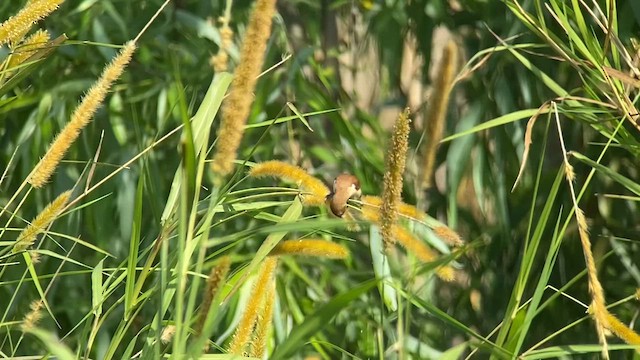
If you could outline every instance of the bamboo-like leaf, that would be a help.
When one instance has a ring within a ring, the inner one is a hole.
[[[195,135],[193,140],[196,155],[199,155],[202,150],[206,147],[203,131],[205,129],[210,129],[212,125],[226,91],[232,80],[232,76],[227,73],[219,73],[214,76],[201,105],[192,120],[192,128]],[[180,165],[177,170],[173,180],[165,208],[161,217],[162,222],[165,222],[171,215],[175,208],[183,178],[182,173],[182,165]]]
[[[128,262],[127,271],[125,293],[125,304],[124,321],[128,320],[136,303],[136,299],[137,295],[134,290],[136,281],[136,269],[141,231],[142,213],[142,207],[144,188],[144,179],[142,174],[138,180],[135,205],[132,222],[132,227],[129,250],[127,261]]]
[[[94,315],[98,318],[102,313],[102,305],[104,301],[102,275],[104,260],[103,258],[96,266],[92,271],[92,307]]]
[[[369,234],[369,245],[372,257],[373,267],[376,278],[380,280],[378,284],[378,288],[385,304],[389,311],[396,311],[398,307],[396,289],[388,283],[393,280],[390,269],[389,262],[384,250],[381,236],[378,227],[371,224]]]
[[[366,292],[379,282],[376,280],[370,280],[346,292],[335,297],[326,304],[322,306],[312,314],[306,317],[302,323],[292,328],[288,336],[282,343],[278,345],[271,356],[272,359],[286,359],[291,358],[296,351],[306,344],[309,338],[318,331],[322,330],[335,315],[342,310],[346,309],[350,302],[351,302]]]

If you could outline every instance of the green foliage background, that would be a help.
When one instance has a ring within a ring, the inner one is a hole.
[[[511,191],[523,159],[527,121],[545,102],[557,101],[562,134],[577,174],[576,190],[585,189],[580,205],[589,219],[591,238],[609,305],[622,301],[610,310],[626,323],[636,323],[640,308],[632,296],[640,284],[638,229],[638,132],[616,99],[627,95],[631,104],[637,103],[638,88],[617,78],[608,83],[600,70],[606,67],[630,74],[630,67],[598,25],[581,1],[522,1],[520,5],[535,21],[528,23],[514,1],[280,1],[265,61],[267,68],[290,56],[259,80],[249,124],[290,116],[287,122],[248,129],[238,158],[256,162],[277,159],[302,166],[329,184],[338,173],[351,172],[360,179],[364,194],[380,194],[389,126],[383,121],[385,112],[397,112],[407,105],[409,95],[402,83],[404,55],[424,59],[420,72],[411,74],[427,88],[433,48],[432,37],[437,27],[447,27],[461,47],[465,73],[454,89],[447,119],[446,138],[439,148],[437,186],[425,192],[417,185],[421,127],[414,123],[403,197],[462,234],[468,245],[454,254],[460,278],[448,284],[432,276],[433,265],[418,264],[399,252],[389,257],[400,306],[390,311],[375,288],[368,228],[350,234],[323,209],[305,209],[287,236],[326,235],[350,248],[353,256],[346,262],[311,259],[284,259],[278,277],[278,303],[271,349],[288,346],[298,358],[314,355],[324,358],[424,358],[551,357],[563,356],[597,358],[600,350],[593,322],[585,313],[590,301],[568,184],[561,176],[563,160],[554,114],[548,111],[537,118],[525,172],[518,186]],[[0,277],[1,349],[3,356],[57,354],[54,344],[63,344],[72,355],[96,359],[126,357],[142,351],[141,357],[154,358],[187,347],[186,333],[182,345],[160,345],[153,321],[165,293],[170,269],[187,260],[189,270],[206,274],[221,254],[232,254],[237,273],[249,263],[266,236],[282,229],[270,227],[292,203],[292,195],[278,195],[274,181],[244,179],[245,169],[217,188],[209,171],[192,185],[201,185],[198,224],[211,213],[213,226],[203,249],[206,256],[180,260],[181,216],[174,217],[170,244],[142,290],[147,292],[129,319],[123,304],[128,277],[141,275],[127,271],[137,222],[140,268],[162,228],[161,216],[180,161],[185,159],[178,132],[88,195],[51,229],[94,245],[93,249],[51,234],[40,248],[60,256],[43,256],[36,268],[41,284],[53,284],[46,298],[58,324],[47,314],[39,326],[46,335],[22,334],[19,323],[39,295],[21,257],[2,257]],[[220,39],[215,20],[224,13],[224,1],[174,0],[142,37],[133,60],[92,123],[86,128],[47,187],[31,191],[19,207],[14,202],[5,216],[6,227],[19,230],[58,194],[77,185],[76,196],[85,186],[87,168],[100,148],[94,183],[194,116],[214,76],[208,58],[217,51]],[[37,163],[84,93],[124,42],[133,39],[163,1],[89,0],[67,3],[39,24],[56,36],[64,33],[69,39],[0,99],[0,162],[8,173],[0,188],[0,203],[4,206]],[[595,1],[605,14],[597,19],[613,26],[613,34],[637,60],[632,40],[640,28],[640,6],[634,1]],[[101,260],[105,273],[113,276],[114,291],[103,299],[104,314],[99,325],[93,324],[92,273]],[[211,331],[213,341],[233,329],[233,318],[243,307],[237,298],[219,310]],[[365,107],[362,94],[344,87],[346,78],[371,71],[378,75],[364,86],[377,90]],[[231,22],[238,46],[253,2],[234,1]],[[612,358],[638,358],[638,354],[611,336]],[[0,2],[0,18],[5,19],[19,10],[23,2]],[[353,69],[343,61],[346,57],[378,60]],[[296,327],[315,315],[324,321],[306,331]],[[11,247],[18,232],[5,231],[0,244]],[[403,45],[408,36],[416,39],[415,53],[409,55]],[[304,114],[312,131],[287,106],[288,101]],[[250,194],[278,202],[266,208]],[[191,275],[188,290],[204,286]],[[86,347],[95,326],[99,327],[91,349]],[[427,97],[414,112],[421,113],[430,105]],[[238,47],[231,49],[232,65],[238,62]],[[209,213],[211,200],[222,208]],[[163,319],[173,322],[175,307]],[[7,222],[13,211],[20,218]],[[210,143],[215,140],[216,118]]]

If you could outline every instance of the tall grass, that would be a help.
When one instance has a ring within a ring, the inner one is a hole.
[[[640,188],[637,179],[638,55],[629,36],[640,27],[630,14],[637,6],[632,1],[464,2],[277,2],[241,2],[155,1],[73,2],[31,0],[0,4],[0,104],[3,174],[0,180],[0,267],[1,355],[6,358],[125,359],[193,358],[358,359],[621,357],[638,356],[638,245],[635,232]],[[444,47],[446,56],[433,85],[423,75]],[[412,113],[429,115],[428,125],[409,121],[406,99],[421,99]],[[446,44],[431,44],[438,25],[450,28]],[[415,85],[407,89],[400,81],[409,77]],[[402,46],[408,37],[417,40],[414,47]],[[332,183],[340,175],[348,184]]]

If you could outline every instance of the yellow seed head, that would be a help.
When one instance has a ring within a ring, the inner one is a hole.
[[[458,59],[458,49],[455,41],[449,41],[444,48],[442,58],[433,86],[424,128],[424,136],[425,140],[422,147],[422,165],[421,182],[423,187],[427,188],[431,186],[431,175],[434,171],[436,154],[442,136],[446,121],[447,109],[451,91],[451,86],[456,74]]]
[[[213,172],[223,176],[229,174],[233,168],[233,163],[237,156],[237,152],[244,133],[244,129],[253,99],[253,94],[258,76],[263,65],[267,42],[271,33],[272,18],[275,12],[275,6],[276,0],[257,0],[249,22],[240,55],[240,62],[235,71],[229,94],[222,108],[222,120],[218,135],[213,161],[211,166]]]
[[[403,175],[405,167],[408,144],[408,140],[410,129],[409,109],[407,109],[399,115],[394,127],[390,147],[387,151],[382,198],[383,202],[381,208],[381,233],[385,248],[394,243],[392,232],[392,228],[397,220],[399,203],[401,202],[401,196],[403,184]]]
[[[249,344],[252,333],[264,302],[265,296],[271,283],[273,277],[277,266],[277,257],[267,257],[264,261],[259,271],[251,292],[248,303],[243,314],[229,346],[229,353],[239,355],[246,355],[245,350]]]
[[[424,262],[432,262],[437,258],[437,254],[433,251],[423,242],[416,237],[411,233],[398,225],[394,225],[392,228],[394,238],[401,245],[409,252],[413,253],[417,258]]]
[[[320,180],[310,175],[302,168],[279,161],[268,161],[255,165],[249,172],[249,176],[254,177],[264,177],[269,176],[279,178],[287,182],[295,183],[299,188],[305,192],[302,196],[302,201],[304,205],[313,206],[323,206],[325,201],[326,197],[330,192],[326,185]]]
[[[164,344],[168,344],[172,340],[175,333],[176,329],[175,325],[167,325],[167,326],[163,328],[161,335],[161,342]]]
[[[29,30],[34,23],[46,17],[55,10],[65,0],[39,0],[28,2],[16,15],[11,17],[0,25],[0,46],[9,43],[18,43]]]
[[[436,271],[436,275],[442,280],[447,282],[451,282],[455,280],[456,278],[456,274],[455,269],[450,266],[447,265],[439,267]]]
[[[195,333],[199,335],[201,334],[213,300],[217,293],[220,286],[226,277],[229,271],[231,263],[231,260],[229,256],[223,256],[217,265],[213,267],[207,279],[207,283],[203,295],[202,303],[200,309],[198,322],[195,328]],[[205,346],[205,351],[208,350],[208,342]]]
[[[435,252],[430,249],[426,244],[411,233],[398,225],[392,226],[393,234],[398,243],[404,247],[407,251],[412,253],[420,260],[426,263],[435,261],[438,256]],[[436,275],[443,280],[448,282],[455,280],[455,271],[451,266],[446,265],[436,268]]]
[[[613,315],[607,311],[606,319],[607,321],[607,329],[613,333],[619,338],[623,340],[628,344],[633,345],[640,345],[640,335],[639,335],[623,323]]]
[[[42,318],[42,314],[41,310],[44,305],[42,300],[36,300],[30,303],[30,311],[24,318],[22,323],[22,327],[23,331],[32,330]]]
[[[403,202],[399,202],[397,210],[399,214],[409,219],[418,221],[423,220],[426,216],[426,214],[418,209],[418,208],[412,205],[407,204]],[[382,205],[382,200],[379,196],[364,195],[361,199],[363,206],[363,212],[365,208],[375,209],[373,210],[379,211]]]
[[[97,110],[104,100],[113,83],[121,76],[126,66],[130,61],[135,48],[135,43],[129,41],[120,52],[104,70],[101,76],[93,86],[89,90],[73,113],[70,120],[61,132],[57,135],[44,156],[39,162],[31,173],[28,181],[34,188],[39,188],[45,185],[68,150],[78,137],[81,131],[93,118]]]
[[[437,226],[433,228],[435,235],[444,241],[448,244],[454,246],[459,246],[463,244],[463,241],[459,234],[449,228],[445,226]]]
[[[265,295],[264,304],[261,313],[258,317],[252,342],[251,351],[248,355],[252,357],[262,358],[266,349],[273,316],[273,311],[276,293],[275,292],[275,280],[272,280]]]
[[[30,57],[38,50],[42,48],[50,39],[48,31],[44,30],[39,30],[33,34],[26,39],[25,39],[23,43],[16,48],[11,56],[8,64],[8,68],[10,69],[17,66],[21,64]]]
[[[13,254],[24,250],[31,246],[35,241],[37,236],[45,230],[58,216],[67,203],[72,192],[70,191],[66,191],[58,196],[55,200],[46,206],[19,235],[17,240],[13,248]]]
[[[320,239],[302,239],[298,240],[290,240],[281,242],[272,250],[271,255],[291,255],[308,256],[321,257],[333,259],[343,259],[349,257],[349,252],[347,248],[339,244],[333,242]]]

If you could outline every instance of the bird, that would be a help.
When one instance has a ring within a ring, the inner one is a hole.
[[[359,198],[362,194],[359,181],[357,177],[348,173],[344,173],[339,175],[334,179],[331,193],[327,197],[327,203],[332,213],[338,217],[343,217],[347,209],[347,201],[354,197]]]

